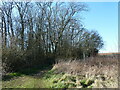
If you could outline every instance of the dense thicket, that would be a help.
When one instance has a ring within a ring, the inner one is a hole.
[[[55,3],[49,2],[3,2],[0,7],[1,13],[1,29],[0,34],[2,37],[2,60],[5,70],[18,70],[22,68],[40,65],[39,66],[50,64],[54,62],[55,58],[67,58],[71,57],[80,58],[84,58],[88,56],[94,55],[95,52],[99,51],[99,49],[103,47],[103,42],[101,36],[95,31],[88,31],[88,30],[84,28],[84,26],[81,21],[81,12],[83,11],[87,11],[87,7],[86,7],[85,3],[71,3],[53,2]]]

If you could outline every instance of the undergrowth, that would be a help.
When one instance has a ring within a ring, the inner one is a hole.
[[[117,59],[113,58],[108,58],[103,60],[102,58],[98,59],[98,57],[96,61],[96,59],[92,59],[88,61],[82,61],[82,62],[78,60],[79,61],[73,60],[75,61],[65,61],[59,62],[54,65],[52,69],[50,68],[45,68],[48,70],[42,70],[37,68],[29,69],[25,69],[18,72],[15,72],[9,73],[3,78],[2,83],[3,88],[117,88],[118,82],[117,83],[118,77],[117,69],[118,71],[117,64]]]

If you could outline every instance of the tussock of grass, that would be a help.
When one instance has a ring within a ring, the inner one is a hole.
[[[65,73],[73,75],[77,75],[77,76],[81,75],[86,76],[81,78],[84,80],[86,77],[87,79],[87,81],[90,77],[91,78],[94,80],[94,84],[91,86],[90,87],[96,88],[100,87],[99,88],[103,87],[106,88],[106,87],[117,88],[118,86],[118,62],[117,57],[97,57],[93,58],[89,58],[84,61],[79,60],[75,60],[61,61],[55,64],[53,68],[51,69],[55,71],[54,72],[58,74],[62,72],[63,73]],[[82,83],[83,87],[87,87],[83,85],[86,85]],[[112,84],[112,85],[110,84],[111,82]],[[80,78],[79,76],[78,78]]]

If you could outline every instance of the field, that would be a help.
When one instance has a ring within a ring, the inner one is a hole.
[[[98,55],[102,56],[106,55],[117,56],[115,55],[120,55],[120,53],[98,53]]]
[[[34,68],[20,71],[22,72],[17,72],[9,73],[5,76],[3,78],[2,87],[5,88],[117,88],[118,86],[118,62],[117,57],[104,57],[98,56],[100,57],[88,58],[84,61],[85,60],[74,60],[70,59],[62,60],[63,59],[58,60],[58,62],[51,67],[49,67],[42,69],[37,68],[33,69]]]

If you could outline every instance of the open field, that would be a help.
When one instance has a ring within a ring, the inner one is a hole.
[[[31,69],[31,71],[30,73],[26,71],[29,74],[17,73],[11,73],[6,76],[13,77],[13,78],[6,79],[8,78],[3,79],[3,83],[2,84],[3,88],[77,88],[75,87],[80,88],[117,88],[118,86],[118,62],[117,58],[105,57],[96,57],[94,58],[89,58],[84,61],[80,60],[70,60],[72,59],[66,60],[67,61],[61,59],[55,64],[54,64],[52,68],[48,68],[43,70],[35,69]]]
[[[120,53],[116,53],[112,52],[114,53],[98,53],[98,55],[120,55]]]

